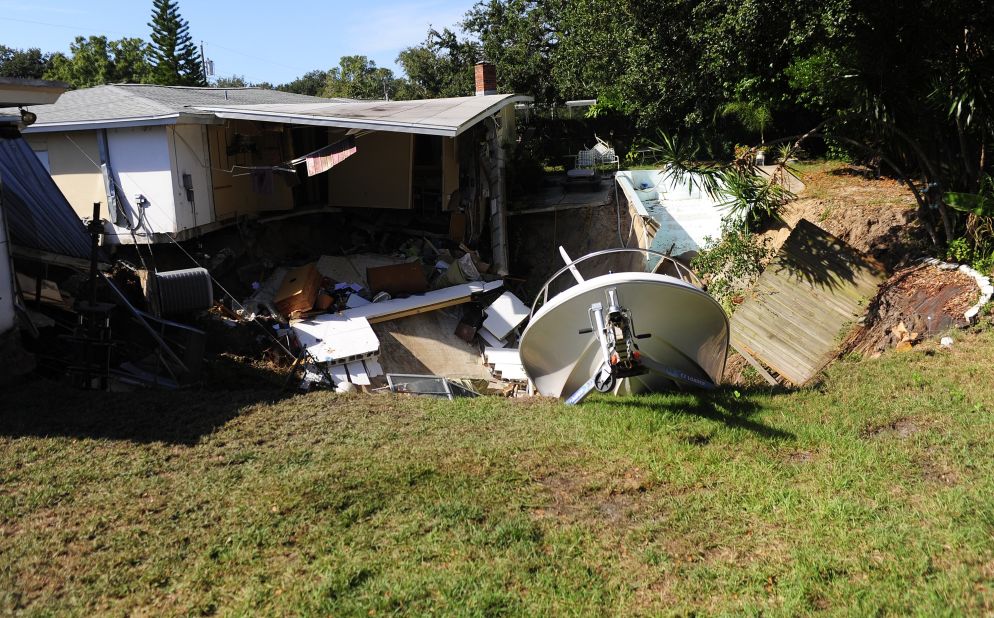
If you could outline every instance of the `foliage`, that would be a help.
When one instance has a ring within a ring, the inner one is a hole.
[[[153,67],[153,82],[162,85],[207,86],[201,56],[189,33],[189,24],[181,17],[177,4],[172,0],[153,0],[152,20],[147,25],[152,29],[150,57]]]
[[[323,70],[318,69],[307,72],[302,76],[286,84],[279,85],[276,89],[283,91],[312,96],[320,96],[326,85],[328,77],[328,72]]]
[[[726,227],[719,239],[706,238],[704,248],[691,262],[691,267],[705,283],[708,293],[718,301],[730,316],[737,304],[736,297],[744,290],[749,288],[762,271],[764,264],[774,253],[765,240],[761,240],[746,230],[736,227]]]
[[[548,58],[556,42],[555,31],[549,26],[559,1],[542,2],[531,0],[480,0],[465,16],[462,26],[465,31],[481,42],[482,57],[496,66],[498,89],[502,92],[528,93],[534,96],[539,104],[544,104],[555,100],[555,90],[549,70]]]
[[[454,31],[446,28],[441,31],[430,29],[424,42],[417,46],[410,47],[400,52],[397,62],[403,69],[407,79],[407,94],[412,98],[426,98],[466,96],[472,94],[475,88],[473,67],[482,54],[479,43],[468,39],[460,39]]]
[[[233,75],[226,77],[219,77],[215,79],[211,86],[217,88],[239,88],[248,87],[249,85],[244,76],[238,75]]]
[[[48,67],[50,55],[42,53],[39,48],[17,49],[0,44],[0,77],[31,78],[39,79],[43,77]]]
[[[759,134],[761,143],[765,141],[764,135],[766,129],[772,121],[772,114],[769,106],[755,101],[734,101],[721,106],[721,116],[733,116],[748,130]]]
[[[87,38],[77,36],[70,46],[70,55],[56,53],[51,56],[48,70],[44,73],[44,78],[67,82],[75,88],[85,88],[110,83],[149,83],[153,78],[149,44],[138,38],[126,38],[110,42],[104,36],[91,36]]]
[[[322,96],[371,100],[395,99],[402,82],[395,78],[393,72],[389,69],[377,67],[374,61],[365,56],[359,55],[341,57],[339,66],[331,68],[328,72]]]
[[[749,148],[741,149],[732,161],[725,163],[702,159],[702,148],[692,140],[660,133],[658,142],[647,141],[639,146],[641,152],[649,151],[649,156],[655,164],[663,167],[665,177],[673,183],[691,186],[706,193],[728,211],[726,220],[733,223],[755,224],[778,218],[783,208],[794,196],[786,187],[790,160],[796,158],[798,146],[784,145],[773,158],[775,162],[773,173],[767,174],[756,164],[755,149]]]

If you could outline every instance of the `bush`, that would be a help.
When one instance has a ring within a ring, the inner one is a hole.
[[[728,228],[723,231],[721,238],[715,239],[708,237],[704,248],[691,262],[691,266],[697,273],[704,283],[708,292],[721,304],[727,313],[731,315],[736,305],[741,302],[740,294],[752,284],[762,271],[764,263],[776,252],[768,246],[768,240],[762,240],[745,230],[736,228]]]

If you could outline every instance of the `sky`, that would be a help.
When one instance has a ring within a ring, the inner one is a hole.
[[[206,56],[214,62],[215,77],[242,76],[249,82],[286,83],[313,69],[325,70],[336,65],[342,55],[366,55],[382,66],[401,72],[395,62],[399,51],[423,41],[430,25],[438,29],[455,26],[475,2],[471,0],[327,0],[321,2],[264,2],[257,0],[178,0],[180,15],[189,22],[191,35],[195,43],[204,42]],[[152,0],[126,2],[101,0],[0,0],[0,43],[14,48],[39,48],[44,52],[67,51],[75,36],[105,35],[110,39],[137,36],[149,41]]]

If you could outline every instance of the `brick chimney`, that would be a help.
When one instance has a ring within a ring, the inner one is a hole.
[[[494,65],[488,62],[480,62],[475,65],[475,92],[476,96],[492,95],[497,94],[496,69]]]

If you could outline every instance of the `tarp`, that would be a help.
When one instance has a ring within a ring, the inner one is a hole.
[[[2,208],[8,224],[11,245],[74,258],[88,259],[90,252],[90,238],[80,219],[35,154],[14,128],[0,128],[0,182],[2,186]]]

